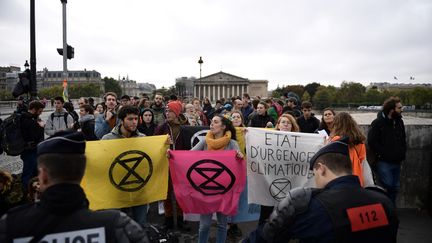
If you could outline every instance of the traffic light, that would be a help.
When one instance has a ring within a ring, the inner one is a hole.
[[[68,45],[67,46],[67,58],[70,59],[74,58],[74,48],[72,46]]]
[[[15,97],[17,97],[23,94],[30,92],[31,88],[30,85],[31,73],[29,69],[28,69],[23,72],[18,74],[19,80],[15,86],[13,90],[12,95]]]
[[[74,48],[72,46],[68,45],[67,46],[67,59],[71,59],[74,58]],[[63,55],[63,48],[57,48],[57,53],[58,51],[59,55]]]

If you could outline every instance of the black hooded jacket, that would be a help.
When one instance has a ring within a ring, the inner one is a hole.
[[[382,112],[379,112],[376,119],[372,122],[371,127],[368,134],[368,144],[369,146],[377,157],[379,161],[384,161],[390,163],[399,164],[405,159],[406,149],[406,136],[405,132],[404,123],[401,116],[391,119],[386,115]]]

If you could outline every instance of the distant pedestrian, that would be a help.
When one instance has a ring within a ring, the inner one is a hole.
[[[399,97],[390,97],[384,102],[382,111],[378,113],[377,118],[372,122],[368,137],[368,143],[377,159],[377,171],[381,185],[386,189],[392,201],[395,203],[400,186],[400,179],[401,163],[405,158],[407,149],[405,128],[401,113],[402,113],[402,104]]]
[[[85,104],[80,106],[80,117],[78,121],[79,123],[79,131],[80,131],[84,134],[85,140],[89,141],[98,140],[98,139],[95,134],[95,120],[93,108],[88,104]]]
[[[297,122],[300,128],[300,132],[305,133],[313,133],[318,129],[320,121],[316,118],[312,112],[312,105],[309,101],[304,101],[302,104],[302,110],[303,114],[301,117],[297,118]]]
[[[248,126],[251,127],[258,127],[263,128],[267,127],[268,128],[272,128],[275,123],[275,120],[267,114],[267,110],[269,107],[267,103],[263,101],[262,101],[258,103],[256,113],[253,117],[250,118]]]
[[[157,126],[154,122],[154,117],[152,109],[147,108],[143,110],[141,117],[141,123],[138,127],[139,132],[140,132],[146,135],[147,136],[151,136],[155,134],[155,130]]]
[[[316,132],[320,131],[321,130],[325,131],[327,135],[327,137],[330,136],[331,132],[333,131],[334,121],[334,117],[336,116],[336,112],[331,108],[325,108],[323,111],[323,113],[320,124]]]
[[[113,92],[107,92],[104,96],[105,105],[106,109],[102,115],[98,115],[95,122],[95,135],[100,139],[106,134],[110,133],[113,128],[117,125],[120,124],[120,120],[117,117],[116,113],[117,99],[117,95]]]
[[[297,99],[294,97],[289,97],[286,101],[286,103],[284,107],[283,108],[282,112],[284,113],[288,113],[292,115],[296,118],[298,118],[302,116],[302,113],[298,106],[298,99]]]
[[[28,112],[23,112],[21,120],[21,128],[24,141],[26,141],[27,145],[26,149],[20,155],[23,162],[22,181],[25,188],[29,181],[32,177],[37,176],[37,146],[40,142],[44,140],[44,129],[45,123],[41,121],[39,116],[41,115],[45,106],[39,101],[33,101],[29,103],[29,108]]]
[[[79,121],[79,116],[77,112],[75,110],[72,102],[65,102],[64,105],[64,109],[72,116],[73,120],[73,124],[72,128],[75,130],[77,130],[79,128],[79,124],[78,119]]]
[[[73,128],[74,120],[72,116],[64,109],[64,105],[65,101],[64,101],[63,97],[59,96],[54,98],[54,101],[55,111],[49,115],[46,121],[45,129],[45,133],[49,136],[50,136],[59,131],[63,131],[65,130],[72,129]]]
[[[154,120],[157,125],[162,125],[165,121],[165,107],[164,100],[162,94],[156,93],[154,99],[154,101],[150,108],[153,110],[154,116]]]

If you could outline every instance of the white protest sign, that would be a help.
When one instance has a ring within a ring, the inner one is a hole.
[[[304,187],[313,175],[309,168],[309,161],[324,144],[324,136],[317,134],[286,132],[266,129],[248,128],[246,135],[246,143],[248,188],[248,202],[269,206],[273,206],[283,199],[291,189],[298,187]]]

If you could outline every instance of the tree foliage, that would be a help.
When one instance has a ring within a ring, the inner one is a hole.
[[[309,94],[311,98],[313,98],[315,94],[318,89],[319,86],[320,88],[320,84],[315,82],[307,84],[304,88],[305,92],[309,92],[307,93]]]
[[[68,85],[68,90],[69,98],[72,99],[77,99],[81,97],[99,97],[100,95],[100,86],[96,84],[92,83],[86,83],[84,84],[76,84]],[[57,96],[62,96],[63,92],[63,86],[61,85],[56,85],[49,88],[45,88],[41,89],[38,93],[38,96],[42,98],[44,97],[49,98],[53,98]]]
[[[104,77],[103,79],[105,83],[105,92],[112,92],[116,93],[118,97],[122,96],[123,94],[121,93],[123,93],[119,83],[118,82],[118,81],[113,78],[109,77]]]

